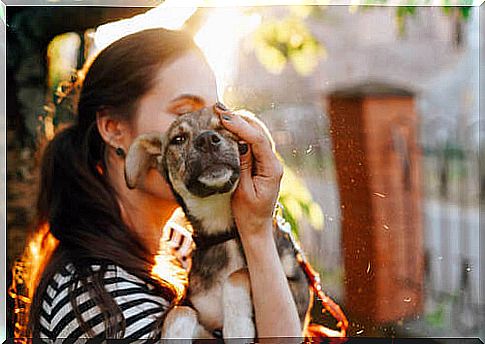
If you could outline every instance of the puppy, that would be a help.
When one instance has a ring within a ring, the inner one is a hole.
[[[165,134],[152,133],[139,136],[130,147],[125,162],[125,176],[128,187],[134,188],[149,168],[155,167],[168,182],[177,200],[193,228],[193,239],[196,245],[192,258],[187,295],[187,300],[192,307],[179,306],[170,311],[165,320],[162,334],[162,338],[213,338],[212,334],[222,330],[223,338],[255,338],[256,334],[248,273],[244,254],[231,211],[231,196],[238,184],[240,172],[240,162],[238,150],[238,138],[223,127],[214,107],[210,107],[180,116],[169,128]],[[303,327],[307,325],[311,297],[306,278],[295,258],[292,244],[280,231],[274,230],[274,236],[282,265],[287,276]],[[257,121],[255,117],[247,114],[242,117],[249,121]]]

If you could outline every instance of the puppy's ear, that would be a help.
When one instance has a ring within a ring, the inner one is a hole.
[[[137,185],[141,176],[150,168],[154,161],[154,159],[162,154],[162,134],[158,133],[150,133],[146,134],[143,134],[137,137],[131,145],[125,159],[125,181],[129,189],[134,189]]]

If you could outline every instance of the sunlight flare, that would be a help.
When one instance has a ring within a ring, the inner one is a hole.
[[[127,35],[150,28],[164,28],[172,30],[180,29],[189,18],[193,15],[197,8],[195,4],[199,1],[193,1],[189,4],[182,6],[175,0],[167,0],[160,5],[142,14],[130,18],[109,23],[99,26],[96,30],[94,37],[95,50],[99,51],[115,41]]]
[[[255,13],[251,14],[245,14],[241,8],[218,8],[211,11],[205,23],[197,33],[194,38],[194,40],[204,53],[209,64],[215,75],[217,82],[217,89],[219,100],[223,100],[224,90],[231,82],[237,69],[238,57],[238,53],[242,39],[256,29],[261,22],[261,16]]]

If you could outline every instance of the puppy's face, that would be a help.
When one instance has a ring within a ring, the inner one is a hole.
[[[161,164],[164,175],[169,181],[176,192],[182,195],[185,189],[194,196],[203,198],[219,193],[233,192],[239,179],[239,158],[237,138],[223,127],[218,117],[211,108],[205,108],[199,111],[180,116],[171,126],[166,134],[163,146],[163,155]]]
[[[234,191],[239,179],[240,171],[240,164],[237,137],[225,129],[211,106],[201,110],[183,115],[177,118],[164,134],[156,133],[143,134],[136,139],[130,147],[125,162],[125,176],[128,187],[132,188],[136,187],[137,182],[150,167],[156,167],[171,185],[174,191],[184,199],[188,196],[202,198],[217,194],[229,193]]]

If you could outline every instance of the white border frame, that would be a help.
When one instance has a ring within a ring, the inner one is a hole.
[[[6,196],[6,43],[6,16],[7,6],[71,6],[136,7],[152,7],[164,2],[160,0],[86,0],[82,1],[68,0],[21,0],[4,0],[0,2],[3,17],[0,17],[0,35],[1,39],[0,48],[1,81],[0,100],[0,107],[2,111],[0,115],[0,126],[4,139],[0,144],[1,157],[0,162],[0,194],[2,198],[0,213],[0,234],[2,238],[0,245],[0,254],[3,258],[3,262],[0,266],[1,283],[0,288],[0,344],[6,340],[6,305],[7,293],[6,278],[7,274],[6,259],[6,243],[7,239],[6,216],[7,201]],[[483,32],[480,36],[480,53],[479,61],[480,83],[479,91],[480,105],[485,103],[485,12],[484,0],[473,0],[472,7],[479,7],[479,32]],[[262,5],[290,5],[294,4],[303,5],[359,5],[364,0],[330,0],[326,1],[318,0],[307,0],[303,1],[291,0],[268,0],[262,1],[248,0],[243,4],[247,6]],[[480,263],[479,271],[480,289],[479,294],[481,300],[485,300],[485,251],[482,246],[480,250]],[[231,6],[227,0],[222,1],[218,0],[208,0],[205,6]],[[480,217],[480,244],[485,244],[485,225]],[[180,6],[187,6],[190,4],[185,0],[179,0]],[[485,341],[485,327],[480,334],[480,338]],[[385,6],[396,6],[396,2],[392,0]],[[479,109],[480,116],[485,115],[482,105]],[[485,161],[480,161],[479,167],[485,168]],[[485,212],[481,203],[480,208],[480,215]],[[485,310],[481,317],[485,320]],[[435,3],[428,6],[436,6]],[[195,2],[188,0],[191,4]]]

